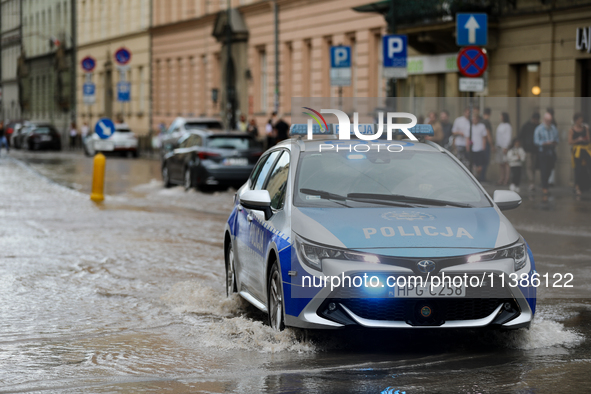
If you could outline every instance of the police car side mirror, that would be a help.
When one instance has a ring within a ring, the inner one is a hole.
[[[507,190],[495,190],[493,197],[494,202],[496,203],[500,210],[504,211],[505,210],[515,209],[521,204],[522,200],[520,196],[515,192]]]
[[[271,204],[271,199],[268,190],[250,190],[243,193],[240,197],[240,203],[243,207],[248,209],[255,210],[263,211],[265,214],[265,220],[269,220],[272,215]]]

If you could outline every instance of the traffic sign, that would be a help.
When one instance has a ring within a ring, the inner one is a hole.
[[[123,65],[128,64],[131,58],[131,53],[127,48],[123,47],[121,47],[114,53],[115,60],[118,64]]]
[[[474,45],[481,46],[486,46],[488,37],[487,14],[485,13],[458,13],[456,16],[456,41],[458,46]]]
[[[85,56],[81,61],[81,65],[83,69],[87,72],[92,72],[96,66],[96,61],[93,57],[89,56]]]
[[[330,48],[331,62],[331,68],[351,68],[351,46],[333,46]]]
[[[117,84],[117,100],[120,102],[128,102],[130,101],[130,97],[131,83],[126,81],[119,81]]]
[[[96,84],[87,82],[83,84],[83,102],[88,105],[90,105],[94,104],[96,100],[95,91],[95,85]]]
[[[484,91],[484,78],[459,78],[459,92],[480,92]]]
[[[463,48],[458,54],[457,61],[458,69],[463,76],[470,77],[479,77],[484,73],[488,65],[488,59],[486,53],[481,48],[473,46]]]
[[[330,72],[331,86],[351,86],[351,47],[347,46],[332,46],[330,49],[330,61],[331,67]]]
[[[406,35],[388,35],[383,37],[383,67],[407,67],[407,44],[408,40]]]
[[[102,139],[106,139],[110,137],[115,131],[115,126],[113,122],[108,118],[102,118],[96,123],[95,128],[95,133]]]

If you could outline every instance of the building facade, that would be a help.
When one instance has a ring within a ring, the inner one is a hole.
[[[73,85],[73,70],[72,66],[74,47],[74,40],[71,9],[72,2],[68,0],[22,0],[21,4],[22,38],[22,52],[17,62],[17,77],[20,88],[20,104],[23,118],[33,121],[40,121],[52,123],[65,134],[74,118]]]
[[[2,0],[1,5],[0,39],[1,43],[1,78],[0,82],[2,95],[1,100],[0,118],[6,121],[20,119],[21,115],[19,97],[19,87],[17,79],[17,61],[21,53],[21,0]]]
[[[76,68],[78,87],[76,94],[78,111],[77,116],[78,124],[86,123],[92,127],[98,119],[105,117],[124,120],[137,135],[147,135],[150,129],[150,77],[151,73],[149,28],[150,24],[151,0],[131,0],[127,1],[111,0],[77,0],[77,12],[78,42]],[[132,54],[129,62],[121,69],[115,58],[116,52],[122,48],[126,49]],[[118,88],[120,82],[130,82],[129,101],[119,101]],[[96,68],[91,72],[86,72],[81,66],[81,60],[89,56],[95,60]],[[94,99],[85,98],[83,94],[84,83],[94,84]]]

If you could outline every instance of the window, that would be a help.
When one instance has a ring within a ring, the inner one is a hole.
[[[210,136],[207,141],[207,146],[211,148],[220,149],[247,150],[256,147],[256,141],[252,138],[248,136]]]
[[[188,148],[196,146],[201,146],[202,144],[202,137],[199,135],[193,134],[189,134],[186,139],[182,140],[180,144],[180,148]]]
[[[283,208],[287,186],[289,170],[290,158],[289,152],[284,151],[274,167],[265,188],[269,193],[271,200],[271,208],[275,209],[279,209]]]
[[[275,151],[260,160],[253,171],[251,178],[251,190],[261,190],[263,186],[265,180],[275,160],[282,151]]]

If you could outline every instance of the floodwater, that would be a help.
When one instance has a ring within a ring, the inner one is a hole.
[[[541,289],[537,315],[531,329],[505,333],[481,331],[353,332],[308,332],[288,329],[278,334],[267,327],[265,317],[236,296],[225,298],[222,240],[223,228],[232,203],[233,191],[208,193],[186,192],[180,187],[164,189],[159,179],[159,161],[143,159],[107,158],[107,199],[98,206],[89,200],[91,160],[76,153],[12,153],[9,160],[3,152],[0,167],[0,392],[82,393],[125,392],[218,393],[297,392],[328,393],[579,393],[589,391],[591,364],[591,304],[589,287],[591,251],[591,200],[576,201],[571,193],[557,190],[549,201],[542,201],[540,195],[525,196],[522,208],[506,213],[533,248],[539,272],[572,272],[576,278],[574,289]]]

